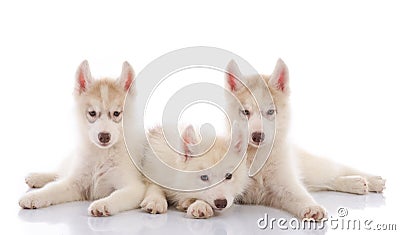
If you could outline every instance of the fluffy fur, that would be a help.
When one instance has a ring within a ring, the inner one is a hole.
[[[223,159],[228,150],[230,139],[233,144],[233,150],[228,153],[233,155],[232,157],[241,159],[245,153],[246,142],[238,127],[233,127],[233,136],[231,139],[223,137],[217,137],[215,142],[211,149],[202,155],[195,157],[191,155],[197,153],[195,145],[199,142],[192,126],[188,126],[182,133],[183,138],[175,139],[179,143],[181,154],[171,149],[164,137],[162,128],[158,127],[151,129],[148,134],[149,144],[145,150],[145,156],[143,162],[144,167],[154,172],[159,172],[159,170],[154,168],[153,160],[158,156],[163,162],[176,169],[186,171],[197,171],[207,169],[211,167]],[[248,183],[247,171],[243,160],[237,169],[232,173],[232,177],[227,178],[215,186],[204,190],[193,192],[183,192],[171,190],[154,185],[151,186],[142,204],[143,209],[151,213],[161,213],[166,211],[166,198],[170,204],[176,206],[178,210],[186,211],[188,216],[194,218],[207,218],[213,216],[215,211],[221,211],[230,207],[233,203],[235,197],[243,191]],[[209,174],[209,178],[219,175],[225,176],[226,172],[214,172]],[[196,179],[201,186],[207,186],[209,182],[203,182],[199,175]],[[211,136],[202,135],[202,143],[207,142],[205,138],[211,138]],[[173,180],[177,180],[174,175],[170,175],[169,178]]]
[[[132,67],[126,61],[123,65],[121,76],[116,80],[106,79],[94,80],[91,75],[88,63],[84,61],[79,67],[76,74],[76,86],[75,95],[77,106],[77,113],[81,135],[76,155],[67,160],[67,164],[63,164],[63,170],[55,173],[32,173],[26,177],[26,182],[30,187],[41,189],[28,191],[20,200],[19,205],[24,209],[34,209],[67,202],[83,200],[95,200],[89,207],[88,214],[95,216],[108,216],[123,211],[137,208],[142,200],[145,192],[145,185],[140,174],[133,164],[126,150],[123,138],[121,121],[125,97],[128,91],[131,96],[133,92],[131,86],[134,76]]]
[[[272,142],[274,130],[273,122],[275,121],[275,140],[269,157],[266,163],[262,168],[251,180],[250,187],[240,196],[235,200],[240,203],[265,205],[285,210],[301,218],[319,220],[327,216],[324,208],[315,202],[307,190],[331,190],[359,194],[364,194],[369,191],[380,192],[384,189],[385,181],[379,176],[373,176],[328,160],[314,156],[292,145],[288,139],[290,115],[289,98],[290,91],[289,86],[289,74],[288,69],[284,62],[279,59],[271,76],[261,75],[243,76],[235,62],[231,61],[227,68],[226,86],[240,102],[240,103],[227,96],[227,109],[230,117],[242,124],[248,124],[250,143],[247,150],[247,167],[250,168],[258,150],[263,154],[269,154],[265,150],[271,148],[267,144]],[[268,89],[272,96],[268,94]],[[256,97],[255,101],[252,96]]]

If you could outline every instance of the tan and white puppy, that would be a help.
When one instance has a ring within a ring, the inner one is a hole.
[[[94,216],[108,216],[123,211],[137,208],[142,200],[145,192],[145,185],[140,174],[132,162],[126,150],[122,132],[122,125],[121,121],[125,98],[126,94],[134,95],[133,87],[134,71],[126,61],[123,65],[121,76],[118,80],[105,79],[93,80],[87,61],[83,61],[76,72],[76,86],[75,95],[79,128],[81,136],[76,154],[67,160],[67,164],[63,164],[63,169],[55,173],[33,173],[26,178],[26,182],[30,187],[41,189],[28,191],[20,200],[19,205],[24,209],[35,209],[72,201],[87,200],[95,200],[89,207],[88,213]]]
[[[385,182],[380,176],[373,176],[328,160],[314,156],[292,145],[288,138],[290,117],[289,96],[290,92],[289,85],[289,70],[283,61],[279,59],[271,76],[262,75],[246,76],[242,75],[236,63],[231,61],[226,70],[226,86],[240,102],[235,101],[231,96],[227,96],[227,110],[230,118],[248,126],[250,142],[247,151],[247,165],[250,169],[258,150],[262,154],[268,154],[273,138],[274,140],[271,152],[266,163],[256,175],[251,178],[251,183],[247,190],[236,200],[240,203],[265,205],[285,210],[301,218],[311,218],[315,220],[320,220],[327,216],[324,208],[315,202],[307,190],[332,190],[360,194],[364,194],[369,191],[382,192]]]
[[[233,125],[232,130],[233,133],[232,138],[226,137],[216,137],[214,144],[209,150],[198,156],[194,156],[197,151],[195,145],[200,141],[192,126],[186,127],[182,134],[182,138],[179,137],[172,141],[180,142],[180,150],[177,151],[171,148],[171,143],[166,142],[162,127],[157,127],[149,130],[148,136],[149,144],[146,148],[143,163],[145,171],[157,172],[162,177],[168,177],[171,181],[171,186],[177,181],[182,180],[192,185],[198,185],[199,188],[206,188],[202,190],[188,192],[178,191],[160,187],[155,185],[151,185],[142,204],[143,209],[151,213],[162,213],[166,211],[166,204],[168,199],[169,204],[177,207],[178,210],[186,211],[188,216],[194,218],[208,218],[214,215],[214,211],[222,211],[230,207],[234,203],[234,198],[244,190],[248,183],[247,169],[246,169],[244,158],[247,142],[241,130],[237,125]],[[158,169],[154,161],[158,157],[165,163],[171,167],[177,169],[176,174],[168,175]],[[239,163],[236,169],[232,172],[223,172],[220,170],[213,170],[212,168],[223,159],[232,159],[233,161],[227,160],[224,167],[231,169],[235,168],[234,164]],[[179,171],[187,171],[196,172],[206,169],[210,169],[207,174],[197,175],[192,178],[183,178],[179,177]],[[208,187],[211,183],[213,177],[224,179],[214,186]],[[215,138],[204,134],[201,139],[202,143],[209,143],[205,138]]]

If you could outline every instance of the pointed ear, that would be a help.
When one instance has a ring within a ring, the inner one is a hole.
[[[119,85],[124,88],[125,91],[133,92],[132,84],[133,84],[135,74],[133,69],[131,65],[126,61],[123,63],[122,70],[119,80],[118,78],[118,81]]]
[[[182,135],[182,148],[184,155],[184,161],[188,160],[192,155],[193,153],[193,148],[192,150],[193,145],[197,144],[197,137],[193,126],[191,125],[189,125],[183,130]]]
[[[226,76],[225,74],[226,85],[225,85],[230,91],[234,92],[240,90],[243,86],[242,82],[243,82],[244,77],[241,73],[237,64],[234,60],[231,60],[228,64],[226,68]]]
[[[288,94],[289,92],[289,73],[288,69],[286,65],[283,61],[282,59],[278,59],[274,71],[270,77],[269,82],[268,82],[270,87],[283,93]]]
[[[88,62],[87,60],[84,60],[80,65],[77,70],[76,73],[76,90],[78,94],[83,94],[81,93],[85,92],[92,82],[92,78]]]
[[[234,152],[238,153],[242,152],[242,151],[245,146],[245,137],[243,133],[243,129],[241,128],[240,127],[237,121],[235,121],[233,122],[232,131],[232,144]]]
[[[197,143],[197,140],[195,131],[193,126],[191,125],[190,125],[186,127],[182,133],[182,139],[183,139],[185,143],[192,144],[192,145]]]

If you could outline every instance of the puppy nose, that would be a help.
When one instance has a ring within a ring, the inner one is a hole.
[[[215,201],[214,199],[215,206],[220,209],[222,209],[226,207],[227,205],[227,200],[225,199],[216,199]]]
[[[265,135],[263,132],[256,132],[252,133],[252,140],[256,143],[260,143],[264,141]]]
[[[98,134],[98,138],[101,143],[105,144],[109,142],[111,138],[111,134],[106,132],[101,132]]]

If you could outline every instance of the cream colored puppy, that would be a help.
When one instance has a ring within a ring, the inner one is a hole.
[[[123,65],[121,76],[116,80],[106,79],[94,80],[91,75],[88,63],[84,61],[79,67],[76,74],[76,87],[75,94],[78,120],[81,133],[80,144],[74,156],[69,159],[62,165],[63,170],[55,173],[32,173],[26,179],[26,183],[31,187],[40,189],[28,191],[20,200],[19,205],[24,209],[35,209],[72,201],[87,200],[95,200],[88,208],[89,215],[97,216],[108,216],[123,211],[137,208],[142,200],[145,192],[145,187],[141,175],[132,162],[126,150],[123,138],[121,121],[126,93],[133,95],[132,85],[134,78],[134,71],[126,61]]]
[[[143,162],[144,173],[149,172],[155,173],[159,179],[164,179],[165,185],[162,187],[155,185],[151,185],[142,204],[143,209],[151,213],[162,213],[166,211],[167,199],[169,204],[175,206],[180,210],[185,211],[189,217],[196,218],[208,218],[214,215],[215,211],[221,212],[232,205],[235,197],[245,190],[249,179],[246,168],[244,158],[247,142],[242,130],[237,125],[233,125],[232,138],[220,136],[216,137],[214,144],[205,152],[199,151],[202,147],[197,145],[199,140],[192,126],[188,126],[182,133],[182,138],[179,136],[167,142],[162,130],[169,127],[159,127],[149,130],[148,136],[149,144],[145,149],[145,154]],[[175,185],[186,185],[200,189],[196,191],[180,191],[170,189]],[[169,174],[163,171],[158,162],[157,158],[158,156],[165,164],[177,170]],[[212,136],[202,135],[202,143],[211,143],[207,140],[215,139]],[[186,177],[181,175],[180,172],[194,172]],[[216,185],[212,183],[221,179]],[[175,146],[179,149],[175,150],[171,146]],[[225,162],[221,165],[215,166],[223,161]]]
[[[269,76],[263,75],[243,76],[235,62],[231,61],[226,70],[226,86],[240,102],[238,102],[230,96],[227,96],[227,110],[231,119],[238,121],[242,125],[248,125],[250,142],[247,151],[247,165],[251,172],[260,165],[268,154],[273,141],[272,150],[266,163],[257,174],[252,177],[250,187],[237,199],[238,203],[268,205],[287,211],[301,218],[312,218],[317,221],[327,216],[324,208],[315,202],[307,190],[331,190],[359,194],[364,194],[369,191],[382,192],[385,182],[381,177],[368,174],[339,164],[332,161],[314,156],[292,145],[288,137],[290,117],[289,96],[290,92],[289,85],[289,71],[283,60],[278,60],[274,72]],[[253,162],[257,163],[252,166]]]

